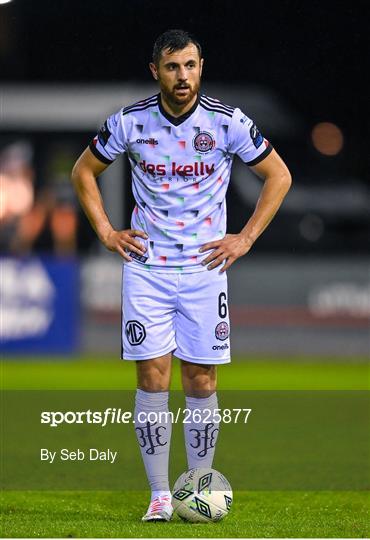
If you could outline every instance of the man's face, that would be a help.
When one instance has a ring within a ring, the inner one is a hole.
[[[199,54],[196,46],[191,43],[183,49],[170,53],[167,48],[163,50],[158,66],[152,63],[150,65],[153,76],[159,83],[161,91],[168,102],[178,106],[186,105],[192,101],[194,97],[199,91],[203,60],[199,58]]]

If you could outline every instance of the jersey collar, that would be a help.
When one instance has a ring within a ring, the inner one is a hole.
[[[200,98],[200,94],[199,93],[195,102],[191,109],[182,115],[178,117],[171,116],[168,112],[167,113],[163,107],[161,100],[161,95],[159,92],[158,97],[158,103],[159,109],[161,113],[169,122],[175,126],[177,126],[181,124],[189,118],[195,111],[198,106]]]

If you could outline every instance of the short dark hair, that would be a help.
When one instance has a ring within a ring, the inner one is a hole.
[[[154,44],[153,51],[153,62],[157,65],[159,65],[160,58],[163,50],[168,48],[170,53],[179,50],[183,49],[191,43],[195,45],[201,59],[202,52],[201,47],[198,41],[189,33],[183,30],[179,29],[170,29],[165,32],[159,36],[156,40]]]

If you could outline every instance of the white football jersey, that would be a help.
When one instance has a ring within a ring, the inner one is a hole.
[[[253,121],[237,108],[233,108],[202,94],[189,112],[178,118],[170,116],[163,108],[159,94],[122,109],[108,118],[90,145],[90,149],[98,159],[107,164],[113,162],[121,153],[127,153],[132,169],[132,189],[136,204],[132,215],[131,228],[145,231],[149,237],[147,241],[140,239],[147,247],[144,257],[130,252],[134,263],[145,269],[170,272],[194,272],[206,270],[200,263],[207,255],[199,252],[199,248],[206,243],[224,237],[226,233],[226,193],[229,183],[233,158],[236,153],[249,167],[263,160],[272,151],[272,146],[261,134]]]

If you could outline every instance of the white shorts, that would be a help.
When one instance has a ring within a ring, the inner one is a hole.
[[[230,362],[229,317],[227,302],[227,278],[226,273],[219,274],[219,269],[194,273],[164,273],[138,269],[134,264],[124,264],[122,290],[122,358],[129,360],[147,360],[172,352],[176,357],[189,362],[205,364],[222,364]]]

